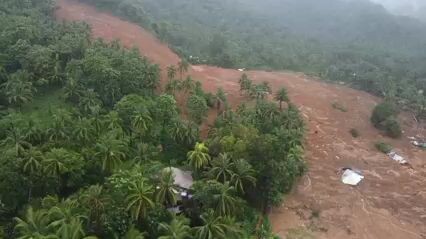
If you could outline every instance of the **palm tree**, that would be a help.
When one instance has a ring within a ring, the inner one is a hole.
[[[181,89],[184,90],[185,94],[194,90],[196,86],[196,84],[192,78],[190,77],[192,76],[187,76],[185,80],[183,81],[182,82]]]
[[[185,60],[181,60],[178,64],[178,70],[180,74],[180,79],[183,80],[183,74],[187,72],[188,72],[189,68],[189,63]]]
[[[225,216],[233,215],[237,210],[237,207],[239,202],[236,196],[235,195],[235,188],[232,186],[230,186],[229,182],[225,182],[225,184],[220,184],[218,188],[218,191],[213,194],[212,196],[213,200],[215,203],[215,211],[216,215]]]
[[[41,210],[34,211],[32,207],[29,207],[26,212],[24,219],[16,217],[15,219],[16,223],[15,230],[18,232],[19,236],[17,239],[39,239],[56,238],[58,237],[49,236],[49,229],[48,227],[49,223],[49,219],[47,211],[41,209]]]
[[[84,90],[82,86],[78,81],[73,78],[70,78],[66,83],[64,87],[64,97],[65,99],[74,103],[77,103],[83,91]]]
[[[28,127],[25,137],[31,144],[41,144],[43,140],[44,135],[44,131],[39,125],[35,123],[33,119],[30,119],[28,122]]]
[[[83,228],[81,219],[85,217],[76,213],[77,205],[77,201],[67,199],[60,204],[51,208],[48,213],[51,221],[48,227],[54,230],[58,238],[71,239],[78,239],[82,238],[85,234]]]
[[[15,126],[12,122],[10,128],[6,130],[6,136],[4,140],[0,143],[3,145],[11,144],[14,147],[16,156],[19,156],[27,148],[31,148],[31,144],[27,141],[27,137],[28,135],[21,127]]]
[[[176,120],[168,127],[169,134],[173,140],[179,143],[186,145],[193,145],[198,138],[199,136],[199,130],[197,125],[191,121],[186,121]]]
[[[10,104],[14,104],[20,107],[24,104],[29,102],[33,100],[33,95],[36,91],[33,85],[29,80],[30,76],[26,71],[18,71],[10,76],[10,78],[8,81],[1,85],[1,87],[9,103]]]
[[[228,107],[228,103],[225,92],[224,92],[223,88],[219,87],[221,88],[218,88],[216,95],[217,101],[217,110],[220,110],[222,104],[223,105],[224,105],[225,110],[227,110],[229,106]]]
[[[280,106],[280,110],[282,110],[282,102],[287,102],[288,104],[289,100],[289,99],[287,91],[285,88],[281,88],[277,93],[276,91],[275,100],[279,101]]]
[[[133,158],[138,161],[146,161],[155,159],[158,155],[160,153],[158,148],[152,145],[145,143],[138,143],[135,148],[133,154],[134,152],[135,157]]]
[[[154,202],[152,201],[153,191],[153,187],[145,182],[145,180],[140,180],[142,181],[132,183],[129,195],[126,199],[127,203],[127,209],[130,213],[134,220],[140,220],[146,216],[148,210],[154,207]]]
[[[252,168],[252,167],[247,161],[243,159],[235,160],[233,174],[231,178],[231,183],[235,189],[241,193],[245,193],[244,189],[246,185],[252,185],[254,186],[256,182],[256,178],[254,176],[255,172]]]
[[[41,168],[41,162],[42,162],[44,158],[42,152],[38,150],[38,149],[34,147],[30,147],[29,149],[24,151],[22,159],[23,159],[23,171],[31,175],[32,174],[39,172]]]
[[[110,111],[105,117],[105,121],[107,129],[111,131],[111,130],[115,130],[122,131],[122,121],[118,113],[119,112],[114,111]]]
[[[252,87],[252,82],[244,72],[243,74],[239,80],[240,88],[240,92],[243,93],[244,91],[249,92]]]
[[[147,111],[137,111],[139,112],[135,112],[131,119],[132,128],[140,134],[142,134],[147,131],[152,121],[152,119]]]
[[[175,96],[176,92],[182,90],[182,88],[183,84],[180,81],[176,80],[170,80],[166,85],[165,90],[167,93],[172,95]]]
[[[53,126],[47,130],[49,137],[50,140],[55,142],[58,141],[65,140],[69,138],[68,131],[68,126],[67,126],[71,121],[71,116],[69,112],[65,110],[59,110],[53,114]]]
[[[191,238],[190,228],[188,225],[188,219],[187,219],[183,217],[174,217],[170,224],[162,223],[159,224],[158,228],[162,235],[157,239],[186,239]]]
[[[167,76],[169,80],[170,81],[174,80],[174,79],[176,76],[177,71],[175,66],[173,65],[171,65],[167,67]]]
[[[68,154],[67,150],[60,148],[61,149],[56,148],[52,148],[46,155],[46,157],[43,162],[43,166],[44,170],[47,175],[55,177],[58,177],[62,174],[68,170],[65,165],[64,163],[67,159],[65,158],[69,155]]]
[[[95,231],[100,231],[101,225],[102,216],[104,213],[106,205],[108,202],[108,198],[104,197],[103,194],[103,187],[100,185],[93,185],[86,189],[81,195],[79,199],[79,202],[80,200],[82,206],[89,209],[89,224],[94,224],[94,227]]]
[[[102,170],[106,172],[111,172],[119,166],[121,162],[126,156],[127,143],[123,140],[117,139],[110,135],[105,136],[107,137],[102,137],[95,147],[96,149],[95,157],[101,160],[102,164]]]
[[[265,81],[263,81],[260,85],[267,93],[271,94],[272,92],[272,90],[269,84],[269,82]]]
[[[250,96],[258,100],[263,99],[268,95],[268,89],[264,89],[266,88],[262,85],[253,85],[250,89]]]
[[[87,89],[89,90],[82,91],[79,101],[79,108],[84,112],[91,114],[95,113],[99,111],[102,105],[102,103],[100,99],[99,100],[99,95],[92,89]]]
[[[79,118],[74,126],[73,133],[73,135],[77,142],[81,145],[91,140],[94,134],[94,129],[93,124],[92,126],[93,121],[85,118]]]
[[[174,177],[173,172],[168,168],[166,168],[162,171],[159,183],[156,188],[155,197],[156,201],[167,206],[174,205],[177,203],[177,199],[176,194],[178,192],[178,188],[174,183]]]
[[[210,156],[208,153],[208,149],[205,145],[204,143],[199,143],[197,142],[195,146],[194,150],[190,151],[187,153],[187,157],[189,161],[189,163],[193,168],[197,170],[202,168],[208,164],[210,160]]]
[[[125,234],[122,238],[123,239],[143,239],[145,238],[144,233],[143,233],[136,229],[134,225],[132,225]]]
[[[223,183],[224,183],[229,180],[230,180],[234,173],[232,169],[233,169],[234,163],[230,155],[226,153],[220,153],[218,158],[217,158],[211,162],[212,167],[210,169],[208,173],[210,176],[212,178]]]
[[[195,238],[198,239],[237,239],[243,237],[243,233],[239,226],[232,218],[213,215],[215,214],[211,210],[201,216],[201,220],[204,222],[202,226],[195,227]]]
[[[29,176],[37,174],[41,171],[42,167],[42,166],[41,162],[45,159],[43,155],[40,151],[33,147],[30,147],[29,149],[23,152],[23,158],[22,156],[23,164],[23,170],[25,174],[26,172]],[[29,182],[28,195],[28,201],[30,201],[32,196],[33,182],[30,178]]]

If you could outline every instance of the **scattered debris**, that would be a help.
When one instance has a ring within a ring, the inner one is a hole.
[[[403,165],[407,165],[408,163],[408,161],[404,159],[405,158],[399,155],[394,151],[392,151],[388,153],[388,155],[392,160],[396,161],[400,164]]]
[[[411,142],[413,143],[412,144],[416,146],[421,148],[426,149],[426,142],[421,143],[421,142],[415,140]]]
[[[343,168],[344,171],[342,175],[341,181],[345,184],[355,186],[359,184],[364,178],[364,177],[358,170],[354,170],[350,168]]]
[[[333,108],[338,110],[342,112],[346,112],[348,111],[346,107],[341,104],[337,102],[333,102],[335,103],[332,103],[332,106]]]
[[[242,72],[246,70],[245,68],[242,68],[238,69],[238,71]]]

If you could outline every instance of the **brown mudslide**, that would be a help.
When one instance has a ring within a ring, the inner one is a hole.
[[[309,171],[300,181],[293,191],[285,200],[282,206],[274,209],[270,216],[274,231],[285,239],[290,228],[308,228],[316,238],[333,239],[350,238],[417,239],[426,238],[426,151],[422,151],[411,145],[406,136],[425,135],[425,128],[417,128],[408,114],[402,114],[401,119],[405,133],[401,140],[389,140],[402,155],[406,156],[413,167],[412,169],[398,165],[374,149],[373,143],[383,138],[370,124],[369,119],[372,109],[379,99],[363,92],[311,79],[299,73],[250,71],[246,73],[256,81],[268,81],[274,90],[284,85],[288,90],[292,101],[299,106],[309,128],[306,144],[306,159],[309,165]],[[180,60],[178,56],[148,32],[136,25],[99,11],[90,6],[71,0],[58,0],[57,20],[78,21],[86,21],[92,28],[94,38],[102,38],[109,41],[118,39],[127,47],[137,47],[141,53],[163,68],[177,64]],[[203,87],[208,91],[215,91],[219,87],[224,88],[233,106],[244,100],[239,93],[238,77],[242,74],[238,71],[208,66],[191,66],[190,73],[193,77],[203,83]],[[355,167],[363,171],[365,179],[357,188],[341,184],[339,170],[343,167]],[[330,106],[337,101],[348,109],[346,113],[336,110]],[[356,127],[362,136],[354,140],[348,131]],[[210,112],[209,122],[212,122],[216,113]]]

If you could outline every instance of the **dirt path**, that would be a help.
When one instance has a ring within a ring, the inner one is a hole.
[[[288,88],[292,101],[299,106],[309,128],[306,145],[306,156],[309,166],[309,171],[302,179],[292,194],[287,197],[283,206],[274,209],[270,216],[274,231],[284,238],[290,228],[304,227],[310,229],[316,238],[338,239],[345,238],[362,238],[417,239],[426,238],[426,151],[419,150],[412,146],[406,136],[425,135],[425,129],[418,130],[412,127],[413,123],[408,115],[401,115],[405,136],[400,140],[391,140],[383,138],[370,124],[369,119],[372,109],[379,99],[363,92],[310,79],[302,74],[295,73],[251,71],[247,74],[256,81],[267,80],[275,91],[282,85]],[[105,13],[98,12],[92,7],[69,0],[58,0],[57,19],[86,21],[91,25],[94,37],[99,37],[109,40],[119,39],[126,47],[137,47],[146,56],[163,68],[179,62],[179,57],[145,30],[135,25]],[[230,102],[235,105],[244,100],[239,93],[238,77],[242,74],[237,71],[208,66],[191,66],[190,74],[196,79],[202,81],[204,88],[209,91],[213,91],[222,86],[227,92]],[[374,142],[383,139],[392,143],[399,152],[410,160],[413,169],[402,167],[374,149]],[[357,188],[344,185],[340,182],[339,168],[350,166],[363,170],[366,178]],[[345,113],[331,108],[333,102],[339,102],[349,110]],[[355,140],[349,133],[350,128],[356,128],[362,136]],[[214,118],[215,112],[210,112],[210,121]]]

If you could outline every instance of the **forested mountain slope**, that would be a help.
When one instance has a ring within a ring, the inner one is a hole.
[[[204,1],[188,0],[131,0],[121,1],[99,0],[80,0],[94,4],[104,9],[108,9],[125,18],[139,23],[155,32],[159,38],[169,43],[174,50],[193,63],[207,63],[230,68],[281,69],[299,71],[320,76],[321,78],[350,83],[355,87],[363,89],[380,96],[396,98],[402,103],[411,106],[417,115],[424,114],[425,105],[426,77],[426,24],[414,19],[392,15],[381,6],[367,1],[352,1],[330,0],[326,2],[311,0],[283,0],[249,1],[208,0]]]

